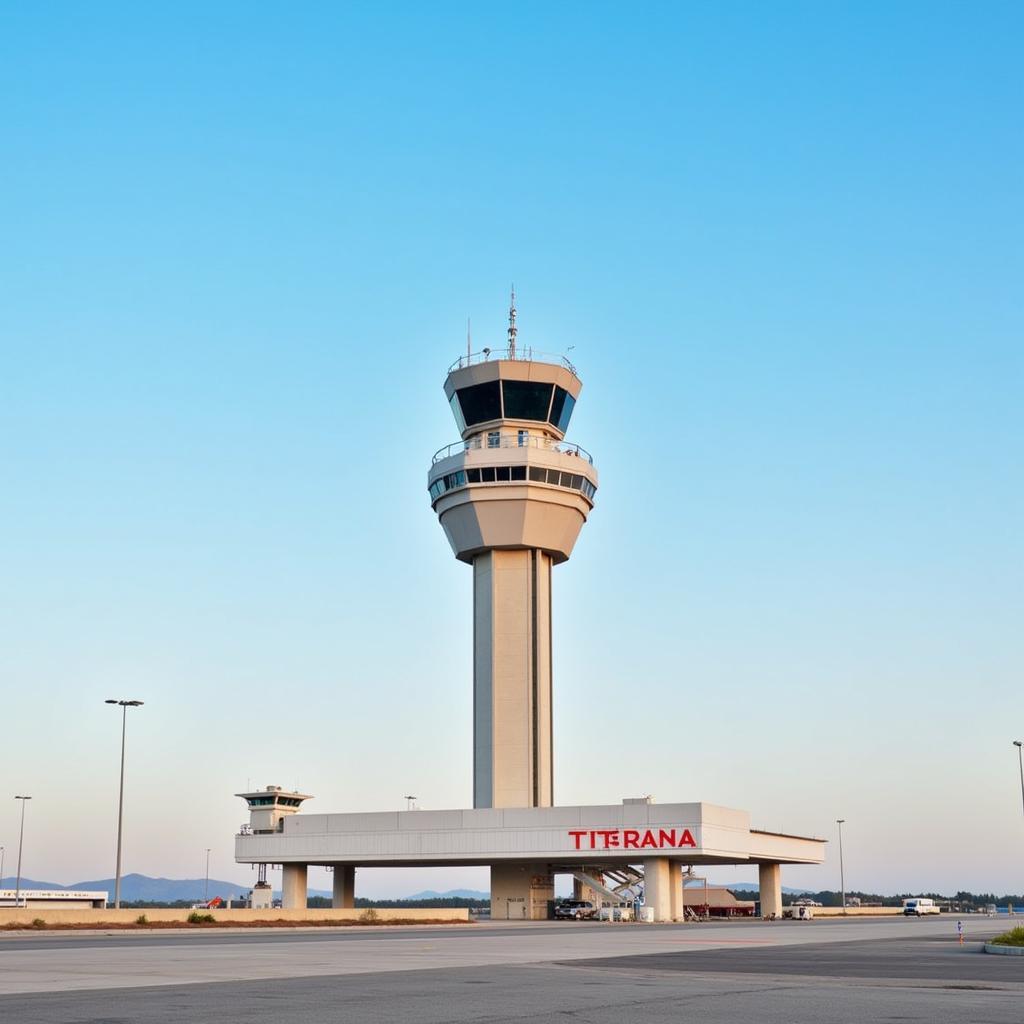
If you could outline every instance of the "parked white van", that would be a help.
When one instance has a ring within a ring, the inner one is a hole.
[[[929,898],[909,898],[902,901],[904,916],[919,916],[942,913],[940,907],[935,904],[933,899]]]

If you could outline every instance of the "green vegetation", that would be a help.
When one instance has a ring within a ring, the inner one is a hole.
[[[1024,947],[1024,926],[1019,926],[992,939],[991,943],[997,945]]]
[[[210,913],[205,913],[193,912],[188,915],[187,922],[190,924],[211,924],[215,923],[214,915]]]
[[[360,915],[359,922],[365,924],[373,924],[379,922],[379,916],[373,908],[368,908]]]
[[[148,920],[146,914],[141,914],[136,918],[135,923],[138,925],[144,925],[148,924]]]
[[[35,918],[32,922],[32,927],[34,928],[41,929],[46,928],[46,923],[43,919],[39,918]]]
[[[975,893],[959,891],[953,895],[930,892],[902,893],[894,895],[885,895],[849,890],[846,894],[848,906],[854,900],[859,900],[861,906],[901,907],[903,899],[917,897],[932,898],[935,902],[951,912],[982,912],[990,905],[1003,907],[1011,905],[1019,909],[1024,907],[1024,896],[1011,894]],[[796,894],[784,893],[783,902],[788,906],[798,899],[811,899],[825,907],[841,907],[842,895],[839,891],[824,890],[817,892],[808,892]],[[732,890],[738,899],[758,900],[758,891],[737,888]]]

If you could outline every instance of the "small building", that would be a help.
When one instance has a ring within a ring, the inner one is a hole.
[[[694,886],[685,886],[684,895],[685,909],[694,911],[698,916],[728,918],[754,916],[756,905],[754,901],[740,900],[727,888],[719,886]]]
[[[48,890],[12,889],[0,889],[0,907],[14,907],[48,909],[106,909],[109,895],[106,891]]]

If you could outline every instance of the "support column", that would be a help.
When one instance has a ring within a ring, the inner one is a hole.
[[[777,863],[764,863],[759,865],[759,893],[762,918],[782,918],[781,865]]]
[[[538,549],[492,550],[474,558],[474,807],[521,807],[552,806],[553,800],[551,674],[551,557]]]
[[[668,863],[670,898],[670,912],[671,920],[680,922],[685,921],[683,880],[682,863],[671,859]]]
[[[354,894],[355,866],[346,864],[335,864],[333,874],[332,908],[354,908]]]
[[[554,878],[547,863],[528,863],[524,864],[491,864],[491,920],[546,920],[548,916],[548,903],[554,900]]]
[[[284,863],[282,874],[282,909],[305,909],[307,905],[307,882],[308,866],[304,864]]]
[[[670,863],[667,857],[644,858],[644,905],[653,909],[655,922],[665,922],[671,920]]]

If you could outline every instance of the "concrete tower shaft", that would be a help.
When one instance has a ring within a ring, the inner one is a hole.
[[[489,351],[462,359],[450,369],[444,386],[463,440],[437,452],[427,480],[432,503],[457,558],[474,566],[474,807],[533,807],[553,804],[551,629],[551,567],[568,559],[594,501],[598,477],[588,452],[563,440],[582,384],[570,363],[537,357],[529,350],[519,359],[512,348],[492,359]]]

